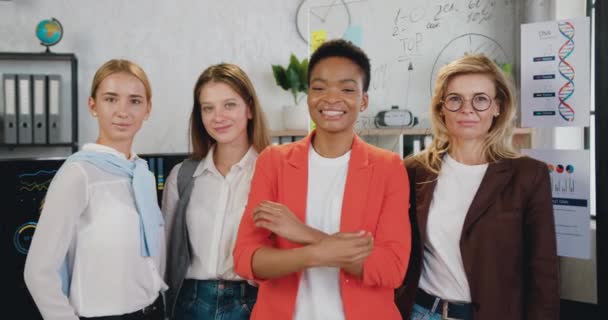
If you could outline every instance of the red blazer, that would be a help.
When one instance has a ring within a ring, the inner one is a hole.
[[[409,199],[409,185],[406,170],[397,154],[371,146],[355,136],[352,147],[345,187],[340,226],[340,232],[371,231],[374,238],[374,249],[364,263],[362,281],[342,271],[340,275],[340,284],[345,317],[350,320],[360,319],[375,320],[402,319],[394,302],[394,289],[401,285],[407,268],[411,244],[411,231],[408,217]],[[301,221],[305,221],[308,171],[308,154],[313,133],[305,139],[291,144],[269,147],[258,158],[247,205],[239,229],[233,254],[236,273],[245,278],[259,281],[260,285],[256,303],[250,319],[293,319],[301,272],[275,279],[266,280],[255,279],[252,268],[252,256],[257,249],[264,246],[285,249],[295,248],[300,246],[281,237],[271,238],[268,230],[254,226],[251,210],[264,200],[279,202],[287,206]]]

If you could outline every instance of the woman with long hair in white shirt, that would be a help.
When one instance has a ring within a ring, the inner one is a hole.
[[[167,287],[162,278],[165,260],[164,221],[157,202],[154,178],[145,162],[132,151],[133,139],[151,112],[151,87],[145,72],[137,65],[127,60],[110,60],[98,69],[94,77],[88,103],[90,114],[98,120],[99,134],[96,143],[85,144],[81,151],[69,157],[55,176],[47,192],[43,209],[28,254],[25,267],[25,282],[43,318],[55,320],[100,319],[127,319],[160,320],[164,318],[163,300],[161,294]]]
[[[171,319],[216,319],[231,320],[248,319],[257,295],[257,290],[234,272],[232,254],[238,228],[247,200],[257,155],[269,144],[269,137],[264,115],[252,83],[244,71],[234,64],[222,63],[208,68],[200,75],[194,87],[193,106],[190,120],[191,156],[172,170],[167,180],[163,197],[163,212],[167,222],[168,254],[166,279],[170,288],[166,296],[168,314]]]

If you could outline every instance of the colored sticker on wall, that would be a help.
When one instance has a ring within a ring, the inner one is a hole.
[[[348,27],[348,28],[345,32],[343,38],[346,40],[350,41],[357,46],[361,47],[362,41],[362,27],[359,25],[352,25]]]
[[[311,42],[310,41],[311,49],[311,53],[315,51],[322,44],[326,41],[327,37],[327,32],[324,30],[319,30],[311,32],[311,38],[310,36]]]

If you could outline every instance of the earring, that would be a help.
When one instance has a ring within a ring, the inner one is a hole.
[[[97,113],[95,112],[92,113],[93,117],[97,117]]]
[[[500,114],[501,113],[496,113],[494,116],[494,117],[498,117]]]

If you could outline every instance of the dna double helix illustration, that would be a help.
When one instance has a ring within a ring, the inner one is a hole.
[[[566,40],[560,48],[558,53],[559,59],[558,69],[560,74],[566,81],[564,85],[560,87],[558,94],[559,102],[558,110],[561,117],[568,122],[574,122],[575,112],[571,105],[567,101],[573,94],[575,90],[574,82],[575,70],[566,60],[573,52],[575,48],[574,40],[575,28],[570,22],[564,21],[566,22],[559,22],[558,25],[559,31]]]

